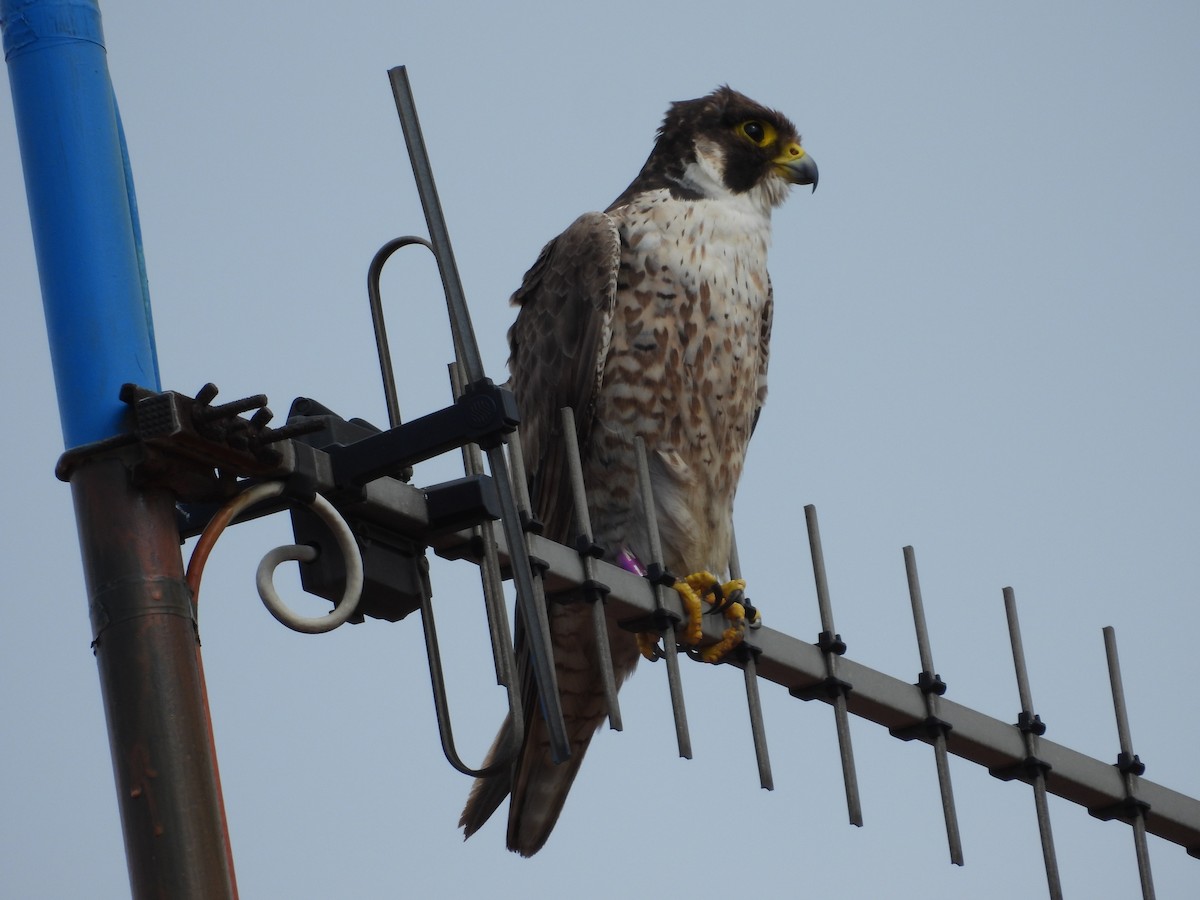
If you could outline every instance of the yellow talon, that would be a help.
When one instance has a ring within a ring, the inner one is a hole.
[[[735,647],[740,644],[744,636],[744,628],[731,627],[726,629],[720,641],[706,648],[700,652],[701,660],[710,663],[717,663]]]
[[[747,622],[744,606],[740,603],[732,602],[724,612],[726,619],[733,623],[730,627],[726,629],[720,641],[704,649],[700,655],[703,660],[710,663],[717,663],[732,650],[741,643],[744,638]]]
[[[756,608],[748,618],[744,604],[728,599],[738,592],[744,592],[746,584],[743,579],[734,579],[721,584],[711,572],[701,571],[677,580],[672,587],[679,595],[687,619],[681,639],[685,645],[695,647],[703,638],[702,619],[704,602],[717,607],[731,624],[725,631],[719,641],[703,649],[698,655],[704,662],[717,663],[742,642],[747,627],[756,628],[761,624],[761,616]],[[644,632],[636,635],[638,649],[645,658],[652,661],[661,658],[662,652],[658,645],[658,635],[652,632]]]
[[[639,632],[635,634],[638,648],[644,658],[652,662],[660,658],[661,654],[657,644],[658,636],[653,632]]]
[[[721,588],[724,596],[729,597],[736,591],[745,592],[746,583],[744,579],[735,579],[727,582]]]
[[[687,624],[682,640],[689,645],[698,644],[702,636],[702,592],[710,584],[700,584],[701,576],[714,577],[706,573],[697,573],[674,583],[673,588],[680,596],[684,610],[687,617]]]
[[[737,592],[745,592],[745,580],[735,579],[721,584],[711,572],[703,571],[689,575],[672,586],[680,596],[688,619],[683,639],[684,643],[695,647],[702,639],[702,600],[720,608],[723,614],[732,624],[724,633],[721,640],[700,652],[700,658],[707,662],[717,663],[743,640],[746,627],[758,627],[760,620],[758,611],[754,610],[753,618],[748,620],[743,604],[727,600]]]

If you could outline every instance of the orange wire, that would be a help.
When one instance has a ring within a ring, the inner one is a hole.
[[[190,591],[194,614],[198,623],[198,602],[199,588],[206,562],[217,540],[236,515],[248,505],[243,494],[221,508],[202,532],[189,560],[185,575],[185,581]],[[220,774],[210,707],[199,639],[197,630],[195,655],[199,679],[204,722],[213,769],[215,791],[221,825],[224,848],[234,900],[239,899],[231,842]]]

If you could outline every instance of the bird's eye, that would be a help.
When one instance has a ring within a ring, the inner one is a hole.
[[[757,120],[747,120],[738,126],[739,133],[758,147],[767,147],[775,138],[774,129],[768,124]]]

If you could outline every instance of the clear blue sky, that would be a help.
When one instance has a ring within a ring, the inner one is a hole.
[[[1197,424],[1200,251],[1200,7],[1193,3],[750,3],[672,4],[102,4],[108,49],[137,182],[164,383],[191,393],[211,379],[228,398],[264,391],[281,414],[295,395],[310,395],[345,414],[385,421],[363,285],[370,255],[390,236],[424,230],[386,78],[389,66],[408,64],[485,360],[502,380],[509,295],[543,243],[583,211],[604,208],[637,173],[667,102],[698,96],[725,82],[791,115],[822,170],[818,193],[797,193],[777,215],[771,269],[777,297],[771,396],[753,444],[737,512],[744,569],[769,625],[813,640],[819,630],[800,507],[818,505],[837,623],[857,661],[910,680],[918,670],[900,547],[915,545],[937,664],[953,699],[1007,720],[1018,710],[1000,595],[1006,584],[1018,592],[1036,706],[1056,741],[1105,760],[1117,753],[1100,628],[1117,627],[1136,747],[1153,781],[1198,796],[1195,683],[1200,679]],[[866,828],[847,826],[830,710],[763,688],[777,790],[758,789],[737,670],[684,668],[696,759],[675,759],[663,667],[644,666],[623,693],[626,733],[597,738],[552,842],[530,862],[504,851],[502,816],[465,845],[454,825],[469,784],[440,758],[418,623],[370,623],[318,638],[285,632],[261,607],[252,584],[258,557],[290,534],[282,517],[227,534],[208,567],[201,613],[205,658],[240,885],[245,897],[635,896],[668,889],[844,897],[1002,898],[1045,895],[1030,791],[953,760],[967,867],[949,866],[930,752],[854,720]],[[7,318],[0,345],[9,426],[3,552],[9,576],[0,641],[0,894],[19,898],[124,897],[128,886],[68,488],[51,475],[61,443],[8,91],[0,91],[0,260]],[[452,675],[457,735],[467,757],[480,759],[501,717],[502,692],[492,684],[473,569],[438,564],[433,582]],[[449,340],[431,264],[413,255],[389,271],[385,284],[407,416],[444,406]],[[1138,893],[1130,830],[1051,800],[1067,896],[1128,899]],[[1155,838],[1150,843],[1160,898],[1200,893],[1200,861]],[[424,484],[454,475],[451,458],[417,469]]]

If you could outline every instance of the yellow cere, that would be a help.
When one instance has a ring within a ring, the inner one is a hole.
[[[805,156],[806,152],[798,142],[792,142],[784,148],[780,155],[773,161],[778,164],[786,164],[797,160]]]

